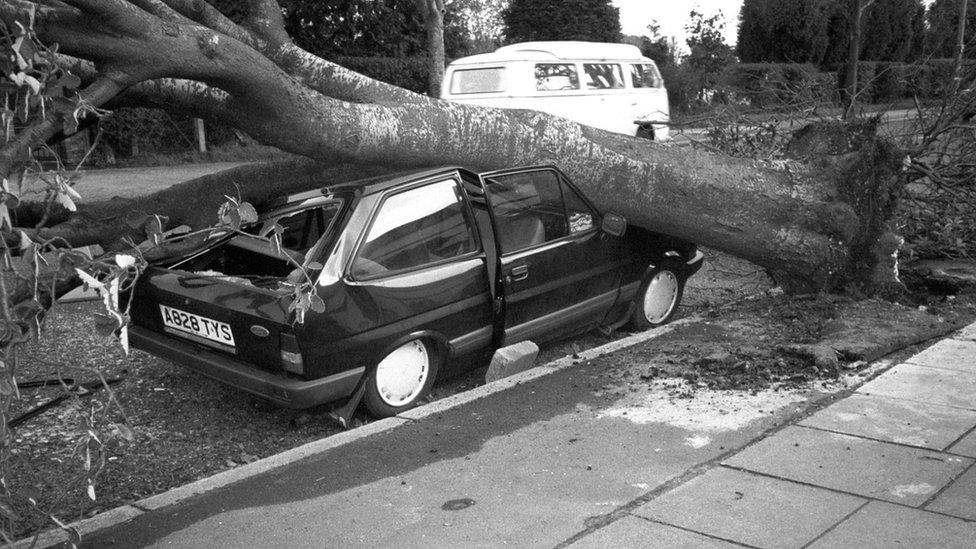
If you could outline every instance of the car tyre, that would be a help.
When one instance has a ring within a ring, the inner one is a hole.
[[[678,308],[683,294],[685,280],[682,274],[681,263],[672,259],[665,259],[644,277],[635,300],[629,323],[630,327],[639,330],[644,330],[666,324],[672,319]]]
[[[396,348],[379,361],[372,369],[367,379],[364,400],[367,410],[372,417],[379,418],[391,417],[416,406],[429,392],[435,380],[439,364],[439,358],[435,349],[421,339],[413,339]]]

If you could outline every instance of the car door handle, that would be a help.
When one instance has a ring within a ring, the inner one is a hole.
[[[506,278],[508,282],[515,281],[519,281],[524,280],[528,278],[528,265],[520,265],[513,268],[509,272],[509,274]]]

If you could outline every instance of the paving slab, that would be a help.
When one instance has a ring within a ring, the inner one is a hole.
[[[950,447],[948,451],[953,453],[976,458],[976,430],[968,434]]]
[[[976,341],[969,341],[953,339],[943,339],[920,353],[910,358],[907,362],[918,365],[976,373]]]
[[[924,507],[928,510],[939,512],[970,520],[976,521],[976,468],[971,468],[954,482],[932,502]]]
[[[881,395],[924,403],[957,407],[976,411],[976,374],[967,372],[928,367],[911,364],[900,364],[864,385],[857,392],[859,393]]]
[[[936,450],[944,450],[976,425],[976,410],[966,410],[958,408],[928,404],[876,395],[853,394],[801,421],[800,425],[839,432],[847,434]]]
[[[595,532],[587,535],[569,546],[573,549],[604,549],[610,547],[666,547],[674,549],[727,549],[740,548],[740,545],[717,539],[632,516],[626,516]]]
[[[914,506],[920,505],[962,473],[975,460],[935,452],[802,427],[792,426],[749,447],[725,461],[726,465],[868,497]]]
[[[917,548],[972,549],[976,533],[976,523],[882,502],[872,502],[813,544],[809,549],[849,549],[853,547],[860,549],[889,549],[894,547]]]
[[[716,468],[658,497],[637,509],[634,514],[711,536],[758,547],[800,547],[808,543],[866,503],[865,499],[822,489],[725,468]]]
[[[976,340],[976,322],[962,329],[955,337],[957,339]]]

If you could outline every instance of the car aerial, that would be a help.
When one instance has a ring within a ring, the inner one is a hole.
[[[670,321],[682,297],[685,281],[701,267],[702,255],[692,243],[627,225],[620,215],[600,212],[555,166],[536,166],[480,174],[454,167],[410,172],[330,186],[285,197],[265,207],[258,222],[189,255],[147,269],[132,289],[129,334],[132,345],[285,407],[299,409],[342,400],[354,407],[362,400],[372,417],[389,417],[419,404],[441,371],[462,367],[498,348],[526,340],[547,340],[596,327],[616,328],[628,322],[639,330]],[[307,299],[316,306],[295,307],[302,295],[293,291],[299,280],[309,281]],[[269,244],[266,234],[280,233],[281,248]]]

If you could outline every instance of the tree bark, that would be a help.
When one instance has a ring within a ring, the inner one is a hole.
[[[170,108],[230,124],[264,143],[320,161],[355,160],[363,164],[396,167],[449,164],[485,169],[544,163],[558,164],[601,208],[624,214],[631,224],[722,250],[765,267],[790,291],[817,291],[858,283],[870,288],[895,281],[891,259],[898,241],[888,233],[886,224],[899,180],[897,152],[862,128],[850,136],[845,128],[826,127],[811,130],[806,139],[815,144],[826,135],[832,146],[797,145],[793,161],[755,162],[610,134],[537,112],[496,110],[435,100],[378,83],[301,51],[280,32],[280,10],[253,10],[251,23],[239,28],[192,1],[69,0],[72,8],[46,8],[38,12],[38,33],[45,41],[59,43],[64,53],[94,62],[98,75],[114,70],[135,83],[119,99]],[[92,234],[91,226],[120,223],[120,212],[137,204],[93,204],[65,226],[50,228],[69,238],[71,234]],[[138,206],[203,223],[191,210],[215,212],[215,204],[199,209],[200,194],[178,196],[182,189],[174,189],[171,203],[158,198]],[[237,182],[248,199],[286,191],[272,174],[253,175]],[[10,22],[29,1],[13,0],[0,6],[0,16]],[[228,189],[209,184],[206,195],[220,198]],[[301,174],[294,180],[305,185],[323,184]],[[252,0],[252,5],[273,6],[268,0]]]
[[[843,119],[848,120],[854,115],[858,91],[858,72],[859,58],[862,39],[862,24],[864,11],[872,4],[874,0],[854,0],[853,16],[851,25],[849,51],[846,67],[847,103],[843,115]]]
[[[962,63],[965,52],[965,37],[968,0],[960,0],[959,20],[957,28],[957,33],[955,59],[954,66],[952,91],[951,96],[957,94],[961,86],[962,76]]]
[[[422,16],[427,38],[428,54],[428,96],[435,98],[440,97],[440,91],[445,69],[444,27],[443,19],[445,10],[444,0],[413,0]]]

